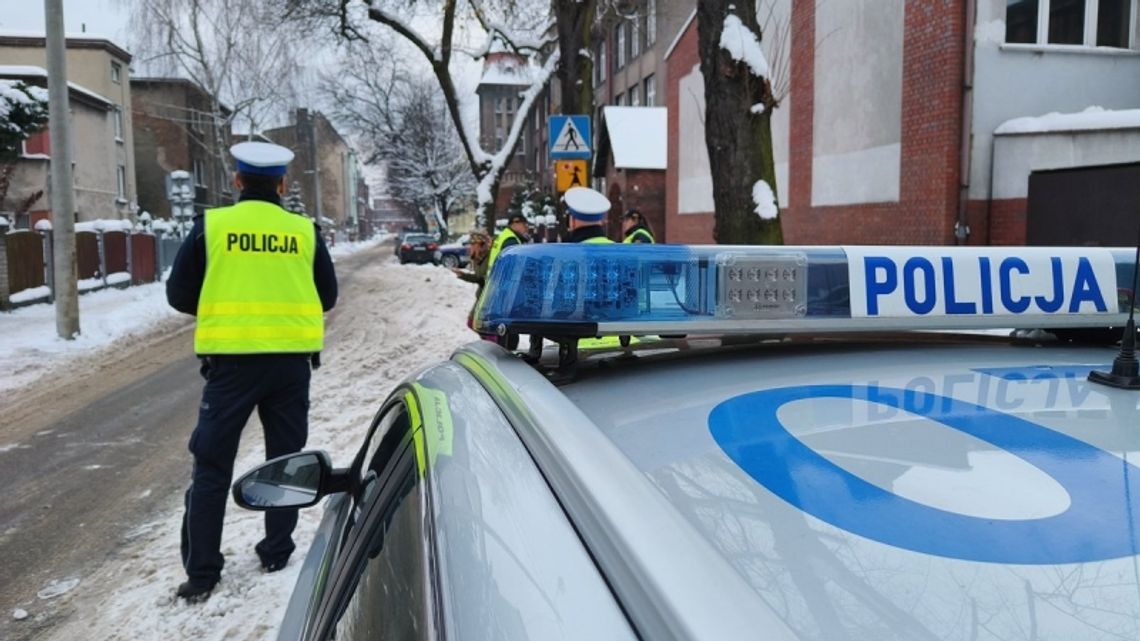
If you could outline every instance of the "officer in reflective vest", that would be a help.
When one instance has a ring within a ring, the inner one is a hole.
[[[623,243],[655,243],[654,237],[650,229],[648,221],[644,217],[637,209],[631,209],[622,216]]]
[[[338,287],[331,257],[314,223],[281,207],[285,170],[294,153],[281,146],[249,141],[233,147],[240,201],[232,206],[209,210],[194,221],[192,230],[178,252],[167,285],[167,301],[179,311],[196,316],[195,352],[202,360],[202,373],[206,380],[196,425],[188,445],[194,459],[191,485],[186,494],[181,536],[181,556],[188,579],[177,589],[176,596],[191,602],[205,600],[219,581],[224,561],[220,548],[224,513],[240,434],[255,407],[263,424],[267,459],[299,451],[306,445],[311,359],[323,349],[324,312],[334,308]],[[295,546],[291,537],[298,517],[295,510],[266,512],[264,537],[254,548],[266,573],[283,569]]]
[[[514,214],[509,218],[508,226],[497,235],[493,242],[487,262],[487,272],[489,276],[495,261],[501,252],[511,246],[529,243],[530,239],[528,234],[529,228],[527,219],[522,214]]]
[[[568,190],[563,197],[569,216],[569,225],[570,231],[569,242],[580,243],[613,243],[606,235],[603,224],[611,206],[610,201],[602,194],[596,190],[584,187],[575,187]]]

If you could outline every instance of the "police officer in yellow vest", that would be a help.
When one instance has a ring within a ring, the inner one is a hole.
[[[580,243],[613,243],[606,235],[603,224],[611,206],[610,201],[602,194],[596,190],[584,187],[575,187],[568,190],[563,197],[569,216],[569,225],[570,231],[569,242]]]
[[[224,512],[240,435],[255,407],[263,425],[267,459],[302,450],[306,442],[311,359],[323,349],[324,312],[334,308],[338,287],[331,257],[314,223],[281,207],[285,171],[294,154],[283,146],[247,141],[230,149],[236,161],[235,184],[241,193],[237,205],[210,210],[194,221],[192,230],[178,252],[167,285],[167,301],[179,311],[197,316],[194,350],[203,362],[204,388],[197,424],[188,443],[194,462],[191,488],[186,492],[180,551],[188,580],[177,588],[177,596],[191,602],[206,599],[220,579],[224,559],[220,549]],[[296,510],[265,512],[266,535],[255,547],[264,571],[282,570],[295,547],[291,536],[297,521]]]
[[[655,243],[655,239],[649,226],[649,223],[639,211],[635,209],[631,209],[624,214],[622,218],[622,232],[624,237],[623,242],[627,244],[636,243],[646,243],[651,244]]]
[[[508,226],[499,233],[494,239],[487,262],[487,271],[488,277],[495,262],[502,251],[511,246],[525,244],[530,242],[528,220],[522,214],[514,214],[509,219]]]

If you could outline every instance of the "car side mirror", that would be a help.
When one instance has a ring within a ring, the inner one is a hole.
[[[233,486],[233,496],[236,503],[243,508],[255,510],[292,509],[311,506],[317,503],[323,496],[348,490],[348,470],[334,469],[327,453],[315,450],[290,454],[270,460],[243,475]]]

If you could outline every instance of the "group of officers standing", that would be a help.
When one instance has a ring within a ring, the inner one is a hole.
[[[179,250],[166,283],[167,302],[177,310],[196,317],[194,347],[205,383],[195,426],[187,446],[194,461],[181,528],[181,557],[187,580],[176,589],[178,599],[195,603],[207,599],[219,582],[225,561],[221,549],[224,514],[241,433],[255,408],[263,426],[267,460],[302,450],[308,438],[309,383],[324,345],[324,314],[335,306],[339,291],[332,261],[317,224],[282,207],[286,170],[294,155],[289,149],[269,143],[243,142],[230,148],[236,162],[234,182],[241,196],[235,205],[208,210],[194,220],[193,228]],[[570,242],[610,243],[603,226],[611,202],[594,189],[569,189],[564,198],[569,215]],[[472,271],[455,270],[460,277],[478,284],[480,293],[497,257],[510,246],[529,242],[527,220],[516,215],[493,241],[483,233],[473,234],[470,250]],[[283,570],[295,548],[292,536],[297,520],[297,510],[266,511],[264,538],[254,546],[264,572]],[[642,214],[632,210],[622,218],[626,243],[655,242]]]
[[[502,251],[511,246],[530,242],[528,221],[522,214],[514,214],[508,220],[507,226],[492,239],[482,232],[472,232],[468,248],[469,270],[451,269],[459,278],[477,285],[475,296],[477,306],[488,276],[495,262]],[[563,198],[567,210],[569,234],[568,243],[606,244],[615,242],[608,238],[603,224],[612,204],[604,195],[593,189],[582,187],[568,189]],[[655,239],[647,221],[638,210],[631,209],[622,216],[623,243],[654,243]],[[504,346],[511,350],[517,347],[518,335],[511,335]],[[475,310],[474,305],[468,315],[467,324],[472,330]],[[492,334],[481,334],[483,339],[500,343],[500,338]]]

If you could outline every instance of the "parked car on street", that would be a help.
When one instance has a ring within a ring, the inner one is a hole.
[[[425,263],[432,262],[435,251],[438,247],[438,243],[434,235],[418,233],[413,233],[403,237],[397,247],[396,254],[401,264],[410,262],[419,263]]]
[[[470,243],[470,235],[464,234],[454,243],[445,244],[438,247],[433,257],[433,263],[449,268],[464,267],[469,262],[468,251],[468,247]]]
[[[1134,303],[1118,295],[1136,278],[1131,249],[1027,247],[709,247],[556,245],[521,246],[498,258],[473,324],[482,333],[543,335],[555,346],[522,358],[488,341],[474,341],[444,361],[412,374],[382,403],[348,467],[335,467],[325,452],[307,451],[269,461],[237,480],[233,498],[247,509],[304,507],[329,497],[281,626],[279,639],[531,639],[831,641],[837,639],[1140,639],[1140,464],[1140,390],[1100,383],[1121,351],[1113,345]],[[1030,346],[999,327],[1045,328]]]

